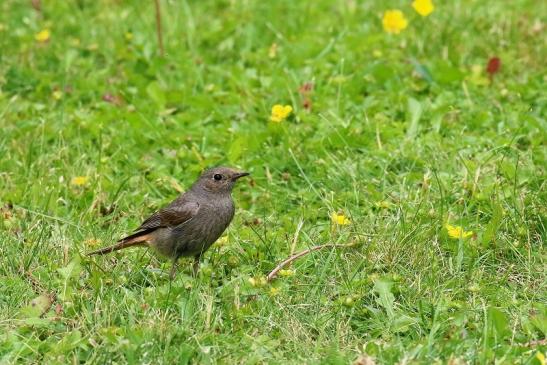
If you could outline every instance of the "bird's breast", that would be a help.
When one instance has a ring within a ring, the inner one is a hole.
[[[230,201],[226,202],[218,201],[213,204],[206,204],[200,207],[198,214],[193,218],[192,223],[196,223],[196,228],[200,233],[206,242],[208,243],[217,239],[229,225],[234,215],[234,204]]]
[[[196,215],[187,222],[173,229],[174,244],[176,248],[177,255],[189,256],[204,252],[219,238],[229,225],[234,215],[235,208],[232,200],[220,199],[216,201],[199,202],[200,206]]]

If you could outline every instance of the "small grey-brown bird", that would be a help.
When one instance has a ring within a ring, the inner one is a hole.
[[[229,225],[234,215],[235,208],[231,194],[233,187],[238,179],[250,174],[225,167],[218,167],[206,170],[190,188],[171,203],[153,214],[142,223],[133,234],[121,239],[114,245],[90,253],[87,255],[104,254],[134,246],[149,246],[161,255],[173,259],[173,264],[170,275],[172,279],[175,275],[178,259],[182,256],[194,256],[194,272],[198,270],[200,257],[222,234]]]

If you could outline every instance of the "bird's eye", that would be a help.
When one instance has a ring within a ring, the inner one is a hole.
[[[220,181],[222,179],[222,175],[220,174],[216,174],[212,177],[217,181]]]

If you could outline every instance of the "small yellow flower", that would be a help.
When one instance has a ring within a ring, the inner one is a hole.
[[[42,30],[35,35],[35,40],[41,43],[44,43],[49,41],[51,34],[50,30],[49,29],[46,29]]]
[[[60,90],[56,90],[52,93],[52,97],[56,100],[60,100],[62,98],[63,94]]]
[[[285,105],[285,106],[278,104],[277,104],[272,107],[270,120],[273,122],[281,122],[287,118],[291,113],[293,109],[290,105]]]
[[[545,356],[542,352],[538,351],[535,356],[538,361],[539,361],[540,365],[546,365]]]
[[[483,69],[482,65],[476,64],[471,66],[471,71],[472,75],[477,76],[482,74],[483,73]]]
[[[269,291],[270,296],[275,296],[279,294],[280,290],[280,289],[275,287],[271,287],[270,292]]]
[[[278,47],[277,43],[273,43],[270,47],[268,53],[269,58],[275,58],[277,54]]]
[[[467,78],[472,84],[479,86],[484,86],[489,85],[490,81],[486,76],[484,72],[484,69],[482,65],[477,65],[477,64],[471,66],[471,71]]]
[[[71,184],[77,186],[82,186],[86,184],[88,180],[88,177],[84,176],[79,176],[72,178],[71,183]]]
[[[93,247],[101,245],[102,241],[100,239],[90,238],[84,242],[86,246]]]
[[[417,14],[418,12],[421,16],[425,17],[432,13],[434,10],[434,6],[431,0],[416,0],[412,3],[412,7],[416,10]]]
[[[353,296],[348,296],[344,298],[342,302],[344,306],[350,307],[354,306],[355,302],[355,300]]]
[[[126,32],[125,34],[125,38],[127,41],[131,41],[133,38],[133,34],[130,32]]]
[[[267,283],[267,281],[265,277],[258,277],[254,278],[252,277],[248,279],[248,282],[254,287],[262,287],[266,285]]]
[[[478,293],[480,290],[480,286],[474,283],[470,285],[466,289],[472,293]]]
[[[389,33],[398,34],[404,29],[408,26],[408,22],[403,13],[399,10],[387,10],[384,14],[382,21],[384,30]]]
[[[347,225],[351,223],[350,219],[346,217],[343,213],[339,212],[340,213],[333,212],[331,215],[331,220],[334,224],[341,225]]]
[[[279,271],[279,276],[282,277],[289,277],[294,275],[294,270],[287,269],[283,269]]]
[[[228,236],[224,235],[226,236],[223,236],[217,240],[217,244],[218,246],[222,246],[228,244]]]
[[[474,231],[464,231],[463,227],[458,226],[454,226],[447,223],[445,227],[450,238],[458,239],[463,238],[468,238],[474,235]]]

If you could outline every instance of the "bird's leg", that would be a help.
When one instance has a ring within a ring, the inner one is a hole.
[[[171,282],[175,278],[178,266],[178,258],[177,258],[173,260],[172,267],[170,271],[170,275],[169,275]]]
[[[194,256],[194,261],[192,266],[193,270],[193,274],[196,278],[199,270],[199,266],[200,262],[201,254],[198,254]]]

